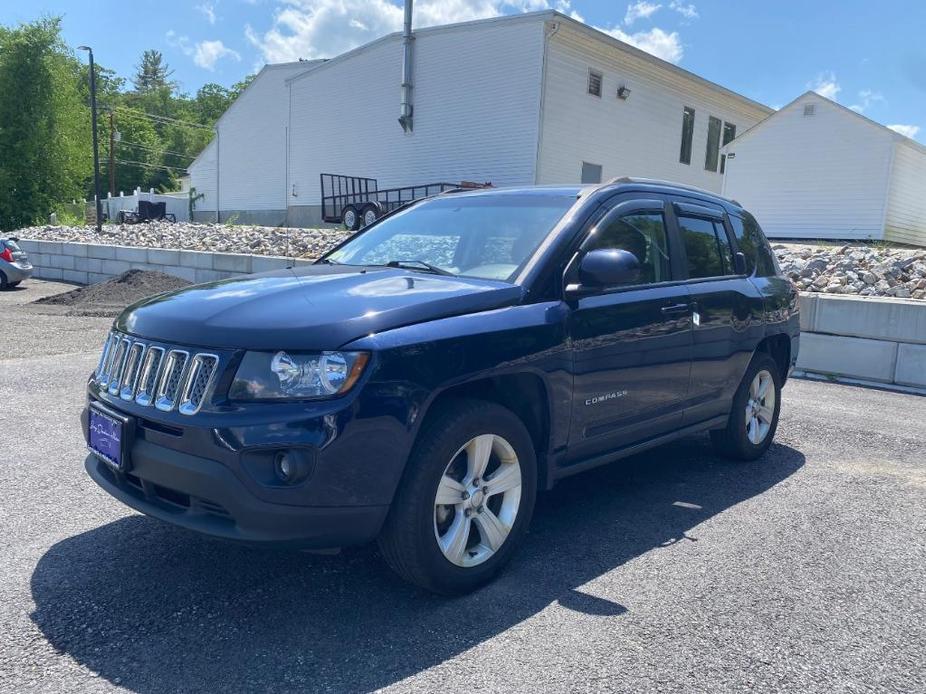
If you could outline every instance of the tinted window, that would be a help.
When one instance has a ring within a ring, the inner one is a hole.
[[[695,120],[695,109],[686,106],[683,111],[683,118],[680,153],[679,162],[690,165],[692,148],[694,126]]]
[[[721,120],[710,115],[709,118],[705,162],[705,169],[710,171],[717,172],[718,164],[721,130]]]
[[[687,217],[679,217],[679,223],[687,254],[689,278],[698,278],[722,276],[732,271],[732,255],[722,225],[706,219]]]
[[[758,276],[773,276],[778,274],[776,260],[756,220],[747,212],[742,219],[731,214],[730,219],[739,249],[746,256],[748,273],[755,271]]]
[[[721,146],[724,146],[736,138],[736,125],[728,122],[724,122],[723,127],[723,134]],[[724,173],[725,169],[726,155],[721,155],[720,164],[720,173]]]
[[[598,229],[595,236],[590,242],[587,250],[615,248],[628,251],[634,254],[641,263],[640,283],[649,283],[671,280],[666,231],[663,215],[659,213],[641,213],[623,216]]]

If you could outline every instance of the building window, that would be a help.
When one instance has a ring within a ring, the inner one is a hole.
[[[726,145],[736,138],[736,125],[730,123],[724,122],[723,129],[722,146]],[[720,173],[723,174],[725,170],[726,155],[721,155],[720,164]]]
[[[695,109],[689,107],[685,107],[683,113],[683,119],[679,162],[690,166],[691,159],[693,136],[695,117]]]
[[[586,162],[582,162],[581,175],[581,183],[586,184],[594,184],[601,183],[602,175],[602,166],[600,165]]]
[[[718,168],[720,139],[722,121],[716,117],[710,116],[709,119],[706,149],[705,166],[705,170],[716,172]]]
[[[590,68],[588,72],[588,83],[587,88],[589,94],[597,97],[601,97],[602,91],[602,82],[603,76],[601,72]]]

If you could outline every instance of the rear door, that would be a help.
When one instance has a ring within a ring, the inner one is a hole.
[[[674,198],[672,207],[685,257],[685,268],[692,305],[693,337],[693,354],[690,383],[685,410],[684,425],[694,424],[728,412],[732,398],[754,350],[763,333],[762,298],[746,274],[738,274],[734,264],[735,245],[729,221],[723,208],[705,202]]]
[[[609,210],[586,236],[565,277],[567,284],[585,252],[599,248],[617,248],[635,253],[643,268],[639,284],[609,287],[573,301],[570,319],[570,329],[574,368],[573,412],[570,430],[570,460],[583,459],[635,443],[681,426],[683,404],[687,396],[692,345],[689,291],[680,272],[680,258],[669,232],[666,198],[648,194],[645,200],[628,194],[611,201]]]

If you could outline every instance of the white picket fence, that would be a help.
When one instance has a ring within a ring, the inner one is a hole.
[[[166,213],[175,215],[177,221],[189,221],[189,197],[187,193],[158,194],[152,189],[146,193],[137,188],[131,195],[124,195],[121,191],[118,197],[110,195],[102,200],[102,208],[111,222],[118,222],[120,210],[133,211],[137,210],[139,200],[145,200],[151,202],[166,202]],[[92,209],[92,201],[89,204]]]

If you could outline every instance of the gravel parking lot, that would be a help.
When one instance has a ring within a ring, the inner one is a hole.
[[[796,379],[787,385],[778,440],[764,459],[746,465],[720,461],[703,435],[570,479],[541,499],[525,549],[498,582],[469,597],[449,600],[422,593],[391,576],[372,547],[323,556],[258,550],[211,541],[133,513],[97,488],[83,472],[84,447],[78,424],[85,378],[93,367],[110,319],[35,314],[24,307],[35,298],[72,287],[36,281],[0,296],[0,433],[0,692],[115,691],[158,692],[231,691],[568,691],[685,692],[767,691],[812,692],[926,692],[926,398]]]

